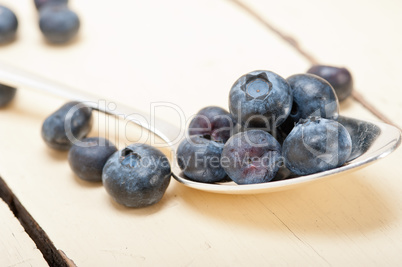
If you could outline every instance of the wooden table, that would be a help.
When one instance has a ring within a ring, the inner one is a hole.
[[[256,195],[220,195],[190,189],[173,180],[161,202],[146,209],[128,209],[113,203],[101,185],[84,183],[74,176],[66,160],[67,154],[50,151],[41,140],[40,129],[43,119],[68,100],[21,88],[14,102],[0,112],[0,174],[17,198],[54,244],[79,266],[371,266],[400,266],[402,261],[402,214],[401,149],[375,164],[340,178],[281,192]],[[179,126],[179,113],[170,107],[178,105],[187,119],[206,105],[217,105],[227,108],[228,93],[233,82],[243,74],[256,69],[270,69],[285,77],[306,71],[312,63],[285,40],[251,16],[231,0],[174,1],[71,1],[71,5],[82,17],[82,26],[79,38],[67,46],[54,47],[44,42],[38,29],[37,16],[31,1],[5,0],[1,2],[14,9],[20,21],[19,36],[15,43],[0,47],[0,61],[64,84],[98,95],[100,100],[117,101],[148,112],[152,103],[158,104],[157,115]],[[402,96],[400,85],[402,36],[401,2],[388,0],[379,3],[374,1],[280,1],[242,0],[282,34],[297,40],[299,47],[320,62],[347,67],[353,72],[356,90],[397,125],[402,126]],[[4,203],[0,202],[1,219],[0,266],[42,266],[45,262]],[[118,138],[120,147],[139,138],[139,130],[120,124],[119,133],[106,127],[105,116],[97,116],[92,136],[100,135]],[[377,119],[353,98],[341,104],[341,114],[363,119]]]

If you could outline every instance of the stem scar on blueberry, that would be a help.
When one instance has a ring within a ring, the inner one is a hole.
[[[258,99],[262,100],[266,98],[266,96],[270,93],[272,86],[272,84],[265,73],[261,73],[257,75],[252,75],[250,74],[245,77],[245,81],[241,88],[246,94],[246,96],[249,100],[254,99]]]
[[[139,161],[141,160],[141,156],[129,148],[126,148],[122,150],[120,160],[121,164],[125,166],[131,167],[133,168],[137,166]]]

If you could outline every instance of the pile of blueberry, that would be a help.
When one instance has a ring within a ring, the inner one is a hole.
[[[338,95],[343,101],[351,92],[353,87],[351,75],[346,69],[320,65],[312,67],[306,74],[293,75],[286,79],[271,71],[254,71],[241,76],[231,88],[229,96],[229,112],[219,107],[207,107],[199,111],[190,124],[188,130],[188,138],[184,139],[177,150],[177,162],[186,177],[194,181],[209,183],[231,180],[238,184],[251,184],[268,182],[274,180],[317,173],[339,167],[347,161],[351,153],[352,143],[350,135],[344,126],[337,122],[339,112]]]
[[[80,21],[78,15],[68,7],[68,0],[34,0],[35,6],[39,13],[39,27],[45,38],[49,43],[56,44],[63,44],[72,40],[78,33],[80,26]],[[15,39],[18,27],[18,19],[14,12],[10,9],[0,4],[0,44],[4,44],[12,42]]]
[[[79,102],[68,102],[44,120],[41,133],[43,139],[50,148],[63,151],[69,150],[68,161],[71,168],[76,175],[83,180],[91,182],[102,182],[106,190],[115,201],[128,207],[140,208],[155,204],[161,200],[170,182],[171,170],[167,157],[157,149],[145,144],[132,144],[120,150],[109,140],[98,137],[87,138],[92,126],[92,109]]]
[[[337,94],[350,94],[352,86],[350,73],[344,78],[344,69],[326,66],[312,67],[320,75],[334,78],[336,91],[325,79],[313,74],[298,74],[285,79],[270,71],[255,71],[242,76],[234,83],[229,96],[229,112],[219,107],[208,107],[201,109],[191,122],[188,131],[189,137],[183,140],[177,151],[177,161],[184,174],[191,180],[209,183],[232,180],[238,184],[247,184],[268,182],[272,180],[316,173],[340,166],[348,160],[352,145],[350,136],[346,129],[336,121],[338,117],[339,109]],[[120,150],[109,140],[98,137],[87,137],[92,127],[92,109],[81,102],[68,102],[44,120],[41,133],[43,139],[50,148],[62,151],[68,151],[68,162],[73,172],[83,180],[91,182],[102,182],[106,190],[115,201],[125,206],[139,208],[155,204],[161,200],[170,182],[171,168],[168,159],[157,149],[145,144],[132,144]],[[0,84],[0,107],[7,105],[14,97],[16,89]]]

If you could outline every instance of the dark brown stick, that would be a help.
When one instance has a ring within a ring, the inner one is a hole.
[[[26,232],[35,243],[37,247],[41,252],[44,258],[50,266],[70,267],[75,266],[68,262],[56,248],[50,239],[44,231],[32,217],[29,213],[14,194],[2,178],[0,176],[0,198],[9,206],[15,217],[19,220],[21,224],[24,228]]]
[[[394,126],[398,128],[398,129],[402,131],[402,130],[399,126],[395,124],[387,117],[370,103],[366,100],[364,98],[358,91],[354,90],[352,92],[352,97],[364,107],[371,112],[371,113],[384,122]]]
[[[270,23],[256,12],[252,9],[240,1],[236,0],[229,0],[234,3],[240,7],[250,15],[253,17],[271,31],[273,32],[288,43],[290,45],[294,48],[301,54],[310,62],[315,65],[316,64],[318,64],[318,61],[309,53],[302,49],[297,41],[292,37],[283,33],[283,32],[279,30]]]

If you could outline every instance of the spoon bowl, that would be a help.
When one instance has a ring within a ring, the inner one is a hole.
[[[335,178],[367,166],[372,163],[386,156],[396,149],[401,144],[401,135],[400,130],[395,127],[385,123],[369,121],[365,121],[347,117],[340,116],[338,121],[345,126],[352,138],[352,152],[350,157],[347,162],[343,166],[322,172],[309,175],[291,178],[286,178],[265,183],[256,184],[238,185],[232,181],[209,184],[192,181],[185,176],[177,165],[173,169],[173,175],[175,179],[186,186],[200,190],[216,193],[229,194],[252,194],[265,193],[289,189],[298,186],[317,181],[324,181],[329,178]]]

